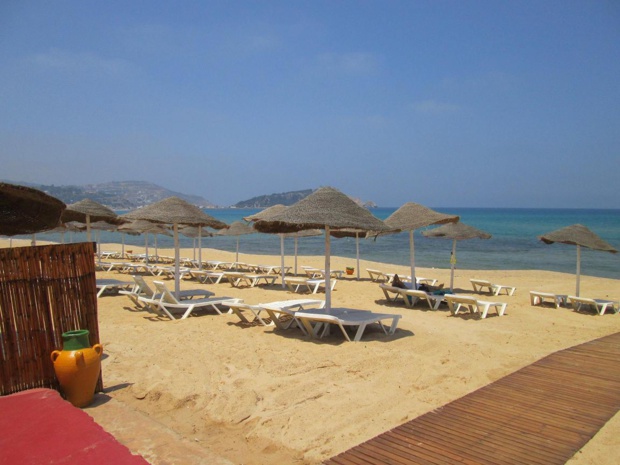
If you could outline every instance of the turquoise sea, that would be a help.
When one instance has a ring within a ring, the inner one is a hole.
[[[459,241],[457,245],[457,268],[468,269],[538,269],[574,273],[576,266],[576,248],[570,245],[558,244],[545,245],[536,236],[576,223],[585,225],[620,251],[620,210],[570,209],[499,209],[477,208],[434,208],[441,212],[460,215],[462,222],[492,234],[492,238],[487,240],[478,239]],[[403,265],[409,264],[408,232],[371,239],[360,239],[360,258],[379,262]],[[421,267],[450,268],[451,240],[423,237],[419,229],[415,234],[416,265]],[[581,274],[620,279],[620,254],[614,254],[582,248]],[[239,237],[239,253],[280,255],[280,242],[278,236],[258,233]],[[261,209],[208,209],[206,213],[229,224],[259,211]],[[303,255],[324,255],[324,237],[318,236],[298,239],[298,254]],[[354,237],[331,240],[332,255],[355,258],[356,250]],[[203,238],[203,247],[229,251],[236,251],[236,237],[215,237]],[[387,218],[397,208],[375,208],[370,211],[381,220]],[[121,234],[101,232],[101,242],[121,242]],[[144,237],[125,235],[125,244],[144,246]],[[170,237],[158,236],[158,247],[172,247],[174,241]],[[294,252],[294,239],[285,239],[285,253],[291,256]],[[38,239],[60,241],[60,234],[38,234]],[[192,239],[181,236],[181,247],[192,247]],[[85,240],[85,233],[73,234],[73,241]],[[149,244],[154,245],[154,238],[150,236]],[[64,240],[70,240],[67,233]]]

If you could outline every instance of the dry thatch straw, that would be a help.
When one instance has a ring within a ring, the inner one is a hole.
[[[288,208],[284,205],[278,204],[267,208],[253,215],[242,218],[246,221],[254,221],[267,219],[272,216],[278,215]]]
[[[575,224],[537,237],[546,244],[556,243],[561,243],[586,247],[591,249],[609,252],[612,253],[617,253],[616,249],[585,226],[580,224]]]
[[[85,223],[89,221],[92,222],[104,221],[111,224],[120,224],[123,222],[114,211],[99,203],[89,199],[85,199],[69,205],[68,205],[62,216],[62,220],[64,223],[74,221]]]
[[[33,188],[5,183],[0,183],[0,234],[10,236],[21,234],[30,234],[55,228],[59,225],[61,216],[66,207],[62,201],[43,192]]]
[[[409,202],[403,205],[385,220],[385,223],[393,229],[397,229],[403,231],[409,231],[432,225],[449,223],[459,221],[459,216],[451,215],[440,213],[417,203]]]
[[[215,229],[222,229],[227,227],[226,224],[206,214],[199,208],[177,197],[170,197],[165,199],[122,215],[122,218],[130,220],[146,220],[154,223],[167,224],[206,226]]]
[[[424,231],[422,233],[425,237],[442,238],[457,240],[464,240],[477,238],[484,239],[488,239],[492,237],[492,235],[460,222],[455,223],[449,223],[430,230]]]
[[[387,232],[390,228],[364,208],[358,205],[342,192],[330,187],[323,187],[283,211],[266,219],[255,220],[255,228],[261,232],[276,233],[287,233],[310,229],[323,229],[327,228],[335,230],[351,229],[349,230]]]
[[[224,229],[216,233],[216,235],[221,236],[237,236],[257,233],[258,231],[253,228],[245,223],[239,221],[235,221],[226,229]]]

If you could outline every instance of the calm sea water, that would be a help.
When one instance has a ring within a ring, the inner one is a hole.
[[[457,269],[538,269],[574,273],[576,266],[576,247],[563,244],[545,245],[536,236],[576,223],[585,225],[620,251],[620,210],[562,209],[490,209],[468,208],[436,208],[441,212],[460,215],[462,222],[492,234],[492,238],[487,240],[474,239],[457,242]],[[360,258],[379,262],[403,265],[409,264],[408,232],[368,240],[360,238]],[[418,229],[415,234],[416,265],[423,267],[449,268],[452,240],[424,237]],[[620,254],[614,254],[582,248],[581,274],[620,279]],[[278,236],[258,233],[239,237],[239,253],[280,255],[280,242]],[[261,210],[259,209],[216,209],[205,211],[210,215],[229,224]],[[324,236],[298,239],[298,254],[303,255],[324,255]],[[356,250],[354,237],[331,240],[332,255],[355,258]],[[236,251],[236,237],[215,237],[203,238],[203,247],[229,251]],[[101,232],[101,242],[121,242],[121,234]],[[379,218],[386,219],[396,208],[377,208],[370,211]],[[125,235],[125,244],[144,246],[144,237]],[[158,236],[158,247],[173,247],[173,239],[165,236]],[[285,254],[294,254],[294,239],[285,239]],[[60,234],[39,234],[39,239],[60,241]],[[191,247],[194,240],[181,236],[181,247]],[[85,233],[73,234],[73,241],[85,240]],[[153,247],[154,239],[150,236],[149,245]]]

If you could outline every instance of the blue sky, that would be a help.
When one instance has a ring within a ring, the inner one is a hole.
[[[60,185],[143,179],[183,193],[200,195],[221,207],[258,195],[330,185],[361,199],[396,207],[411,200],[432,207],[547,207],[620,208],[620,2],[611,1],[225,1],[4,1],[0,5],[0,179]]]

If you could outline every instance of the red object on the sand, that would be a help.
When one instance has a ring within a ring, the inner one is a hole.
[[[57,391],[47,389],[32,389],[0,398],[0,465],[50,464],[131,465],[148,465],[147,461],[139,455],[132,455],[128,448],[121,444],[101,427],[87,414],[61,398]]]

